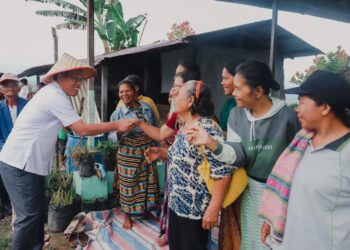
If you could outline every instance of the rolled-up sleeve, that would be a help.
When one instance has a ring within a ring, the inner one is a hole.
[[[224,163],[224,162],[217,160],[214,156],[213,152],[205,148],[204,152],[207,159],[209,163],[211,172],[211,177],[215,179],[221,179],[227,176],[230,176],[232,173],[236,168],[234,165]],[[213,121],[212,121],[203,125],[203,127],[214,139],[220,143],[224,143],[224,137],[221,128]]]

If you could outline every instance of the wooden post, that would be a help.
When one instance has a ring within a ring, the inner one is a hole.
[[[273,77],[275,76],[275,40],[276,29],[278,21],[278,10],[277,1],[279,0],[273,0],[272,7],[272,23],[271,28],[270,47],[269,64]],[[272,95],[276,97],[284,99],[284,93],[281,92],[283,91],[272,91]],[[281,83],[279,84],[284,84],[282,83]]]
[[[88,0],[87,7],[87,46],[88,64],[92,67],[94,67],[94,0]],[[87,95],[88,95],[87,101],[88,111],[88,123],[93,123],[95,122],[94,111],[95,113],[94,106],[95,101],[94,92],[94,79],[93,77],[88,80],[88,91]],[[94,146],[94,137],[90,137],[89,136],[88,141],[89,148],[93,148]]]
[[[103,122],[106,122],[107,120],[107,103],[108,85],[108,69],[107,65],[103,64],[102,63],[101,72],[101,117]]]
[[[277,0],[273,0],[272,13],[272,22],[271,31],[270,46],[270,50],[269,65],[272,72],[274,75],[275,63],[275,35],[277,23],[278,14],[277,5]]]
[[[54,42],[54,63],[56,63],[58,59],[58,38],[57,34],[56,29],[55,27],[52,27],[52,34]],[[58,147],[58,143],[56,143],[56,152],[54,156],[53,157],[52,161],[53,167],[54,165],[57,170],[60,166],[59,165],[59,158]],[[40,82],[40,78],[37,74],[37,89],[39,86]]]
[[[52,34],[54,42],[54,61],[55,63],[58,59],[58,38],[56,30],[56,28],[52,27]]]

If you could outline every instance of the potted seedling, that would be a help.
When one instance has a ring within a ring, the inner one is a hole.
[[[74,216],[76,212],[74,201],[75,197],[75,192],[73,184],[73,176],[68,174],[64,171],[55,170],[50,173],[46,180],[46,196],[51,198],[48,210],[48,228],[50,232],[63,232],[68,225],[70,221]]]
[[[102,157],[102,162],[107,172],[108,171],[115,171],[116,164],[116,160],[117,146],[116,144],[108,140],[107,141],[99,142],[96,148],[98,150]]]
[[[80,169],[80,176],[83,177],[89,177],[94,175],[95,174],[94,163],[95,165],[94,155],[95,155],[97,151],[95,150],[89,150],[89,148],[85,145],[83,146],[79,146],[73,147],[72,151],[73,151],[71,156],[74,160],[77,166],[78,165]]]

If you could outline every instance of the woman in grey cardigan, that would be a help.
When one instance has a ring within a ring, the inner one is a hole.
[[[189,134],[189,139],[192,143],[205,145],[209,149],[214,152],[215,157],[220,161],[237,166],[245,166],[249,179],[249,184],[242,196],[240,217],[241,221],[241,250],[262,249],[268,249],[261,243],[260,236],[260,226],[262,222],[258,215],[258,211],[261,197],[261,191],[272,168],[278,157],[293,138],[300,126],[295,112],[286,106],[285,102],[269,96],[270,89],[276,90],[280,89],[278,83],[274,81],[270,70],[266,64],[258,61],[248,61],[239,65],[236,70],[236,74],[234,78],[234,90],[233,95],[237,102],[237,107],[231,111],[228,121],[227,139],[226,143],[222,144],[216,141],[200,128],[194,128]]]

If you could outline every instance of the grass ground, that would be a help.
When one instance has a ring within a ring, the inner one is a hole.
[[[8,216],[0,220],[0,250],[5,250],[10,249],[10,245],[12,232],[11,225],[11,216]]]
[[[12,232],[11,223],[11,216],[4,217],[6,218],[0,220],[0,250],[9,250],[10,248]],[[69,244],[67,240],[64,236],[63,233],[49,233],[51,237],[50,238],[50,245],[49,250],[62,250],[71,249]]]

